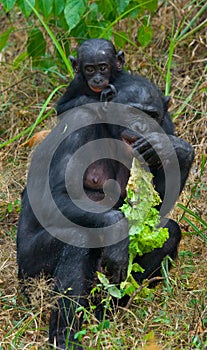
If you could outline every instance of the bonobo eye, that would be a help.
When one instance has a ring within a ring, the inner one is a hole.
[[[94,66],[90,65],[84,67],[85,71],[85,73],[89,74],[93,74],[95,71],[95,70]]]
[[[103,73],[104,72],[108,70],[108,65],[106,64],[101,64],[103,65],[99,65],[99,71]]]

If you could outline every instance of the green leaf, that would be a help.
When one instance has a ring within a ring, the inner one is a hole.
[[[106,21],[100,21],[99,20],[98,25],[93,24],[95,25],[88,26],[88,32],[90,37],[92,38],[97,37],[101,37],[102,34],[106,27],[107,28],[110,24],[110,22]],[[110,40],[111,40],[112,34],[112,28],[110,28],[106,33],[105,31],[104,38]]]
[[[74,334],[74,339],[79,339],[81,342],[82,336],[86,334],[86,329],[83,329]]]
[[[97,275],[99,280],[103,285],[104,287],[108,287],[109,285],[109,281],[105,275],[100,272],[97,271]]]
[[[10,27],[10,28],[6,30],[3,34],[0,35],[0,52],[6,47],[9,37],[10,33],[14,30],[14,27]]]
[[[125,8],[125,12],[130,10],[129,14],[125,17],[129,17],[128,16],[133,19],[133,18],[137,18],[138,15],[139,17],[143,14],[144,10],[142,6],[142,2],[138,3],[137,1],[130,1],[130,2],[126,9]],[[131,9],[135,8],[134,9],[134,10]]]
[[[142,47],[146,47],[151,41],[153,36],[153,31],[150,25],[146,26],[148,25],[143,25],[138,29],[138,33],[137,38]]]
[[[8,213],[12,213],[13,209],[13,207],[12,203],[9,203],[8,206]]]
[[[87,6],[86,5],[86,1],[84,0],[67,0],[66,5],[64,11],[65,18],[68,25],[69,30],[71,30],[80,22],[81,18],[86,11]]]
[[[13,64],[12,64],[15,69],[17,69],[23,61],[26,61],[24,60],[28,57],[28,53],[25,51],[23,52],[14,59]]]
[[[114,1],[110,0],[106,0],[104,1],[98,1],[98,8],[104,19],[111,21],[113,21],[115,19],[116,15],[116,5]]]
[[[114,285],[107,288],[107,289],[110,295],[116,298],[121,299],[122,295],[121,296],[121,291]]]
[[[158,5],[158,0],[152,0],[149,2],[144,2],[144,7],[148,10],[152,12],[153,12],[157,9]]]
[[[53,0],[38,0],[38,7],[42,13],[44,17],[44,18],[48,19],[52,11],[53,5]]]
[[[28,32],[27,51],[29,56],[34,57],[32,58],[37,58],[45,54],[46,48],[46,43],[42,33],[38,28],[34,28]]]
[[[89,12],[87,17],[87,21],[90,23],[91,23],[95,22],[97,25],[98,11],[98,5],[95,3],[91,3],[93,4],[89,4]]]
[[[111,325],[109,320],[102,320],[104,321],[100,322],[97,328],[98,331],[101,331],[105,329],[110,329],[110,327]]]
[[[30,5],[28,4],[30,3],[34,8],[35,4],[35,0],[29,0],[29,3],[27,0],[17,0],[17,4],[18,6],[21,10],[25,17],[28,18],[32,11],[32,9]]]
[[[122,48],[122,50],[125,46],[126,42],[128,42],[128,38],[126,33],[121,31],[120,31],[116,33],[114,33],[114,38],[115,46],[119,48]]]
[[[2,0],[1,3],[2,3],[4,8],[6,12],[10,11],[14,6],[16,2],[16,0]]]
[[[118,12],[119,14],[123,13],[126,8],[130,2],[130,0],[116,0]]]
[[[54,17],[58,17],[63,10],[65,6],[65,1],[63,0],[53,0],[53,11]]]

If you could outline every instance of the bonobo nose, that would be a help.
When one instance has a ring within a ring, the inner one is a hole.
[[[100,77],[96,77],[93,79],[93,83],[97,84],[97,85],[103,82],[103,79]]]

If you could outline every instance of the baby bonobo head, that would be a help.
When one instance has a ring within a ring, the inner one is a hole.
[[[77,60],[72,56],[70,56],[71,61],[75,72],[81,74],[86,81],[89,87],[93,92],[100,93],[108,84],[112,84],[116,78],[118,74],[122,70],[124,62],[124,55],[123,51],[116,52],[114,45],[110,41],[103,39],[90,39],[83,42],[78,49]]]

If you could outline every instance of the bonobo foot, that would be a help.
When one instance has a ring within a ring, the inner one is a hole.
[[[110,84],[106,86],[101,93],[100,97],[100,101],[103,102],[107,102],[111,101],[115,96],[116,98],[117,92],[117,91],[115,87],[113,86],[115,85]]]

